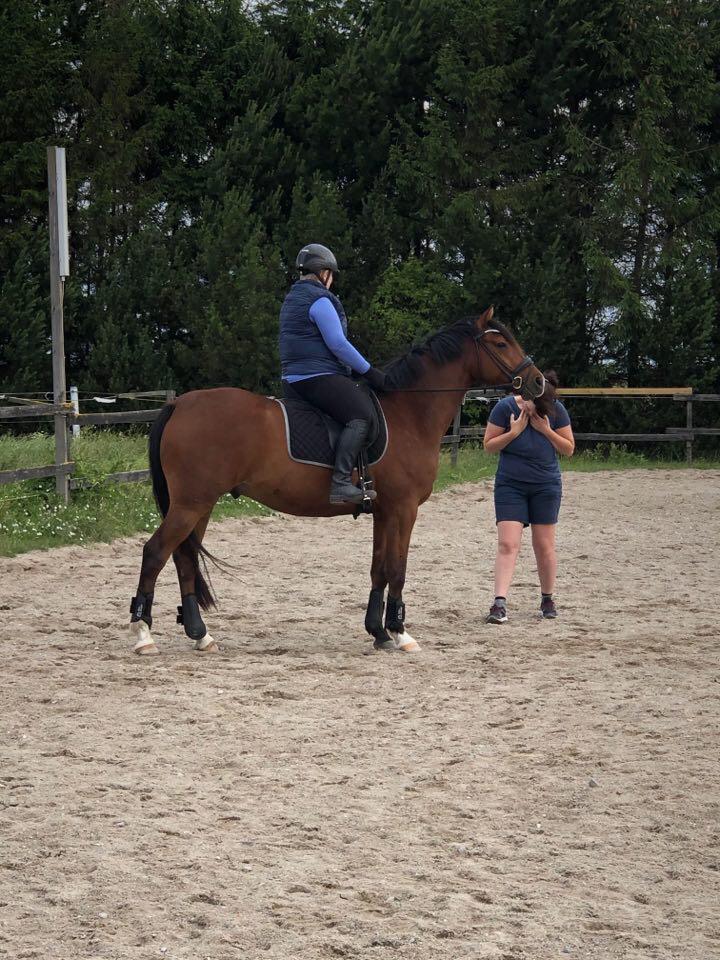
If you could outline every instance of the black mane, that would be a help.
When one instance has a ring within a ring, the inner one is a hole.
[[[476,334],[475,318],[466,317],[456,321],[432,335],[422,343],[414,346],[404,355],[392,361],[383,368],[388,380],[388,389],[404,389],[415,383],[425,368],[424,359],[428,357],[440,365],[450,362],[461,355],[466,339]]]

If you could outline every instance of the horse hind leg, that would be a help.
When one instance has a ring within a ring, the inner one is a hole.
[[[198,515],[196,511],[171,506],[167,515],[158,528],[144,546],[140,577],[137,592],[131,603],[130,611],[131,615],[130,631],[134,652],[140,655],[151,655],[160,653],[151,634],[152,622],[152,606],[156,581],[170,556],[194,529],[198,521]]]
[[[186,635],[195,642],[193,647],[201,653],[214,653],[219,651],[217,643],[209,633],[200,613],[201,608],[206,610],[215,605],[212,592],[200,569],[199,551],[212,511],[208,511],[200,520],[194,530],[194,536],[186,538],[172,554],[177,570],[181,595],[181,604],[178,608],[177,622],[183,625]]]

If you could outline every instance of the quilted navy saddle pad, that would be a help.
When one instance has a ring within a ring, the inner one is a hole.
[[[305,401],[285,398],[276,398],[283,411],[289,457],[297,462],[318,466],[333,467],[335,462],[334,451],[342,427],[338,422],[327,416]],[[367,449],[368,466],[377,463],[383,456],[387,448],[388,436],[387,424],[384,413],[375,395],[370,391],[375,406],[377,426],[374,437]]]

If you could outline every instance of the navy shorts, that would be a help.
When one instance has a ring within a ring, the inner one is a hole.
[[[494,494],[496,517],[496,523],[502,521],[519,521],[525,526],[532,524],[557,524],[562,495],[562,484],[561,480],[540,483],[496,478]]]

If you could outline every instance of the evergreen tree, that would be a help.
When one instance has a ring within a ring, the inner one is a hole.
[[[402,263],[387,269],[369,307],[363,338],[368,350],[374,350],[377,362],[386,362],[400,351],[425,338],[439,327],[457,319],[469,310],[466,293],[461,285],[446,276],[439,263],[428,262],[417,258],[410,258]]]
[[[46,166],[45,147],[52,142],[68,147],[72,266],[64,300],[69,378],[89,389],[227,384],[275,390],[277,316],[299,246],[311,238],[333,246],[343,266],[338,290],[349,311],[352,337],[373,360],[385,359],[436,326],[492,303],[542,365],[555,365],[565,383],[689,383],[718,389],[720,347],[720,29],[707,0],[602,0],[593,6],[574,0],[418,0],[282,0],[246,5],[239,0],[141,0],[72,4],[46,1],[5,5],[0,15],[0,383],[20,391],[50,387]]]
[[[237,386],[252,390],[264,390],[275,386],[279,378],[277,354],[278,306],[282,298],[284,277],[278,251],[268,240],[259,217],[252,212],[253,200],[249,193],[232,188],[219,203],[211,204],[205,213],[198,257],[197,270],[202,295],[197,298],[202,308],[194,320],[188,347],[183,351],[184,381],[191,386]]]
[[[42,258],[34,246],[47,246],[47,238],[40,230],[35,236],[29,229],[25,231],[25,239],[12,254],[12,261],[0,284],[0,392],[38,392],[51,388],[52,378],[51,343],[47,305],[47,290],[41,286],[34,267]],[[17,243],[23,236],[17,234],[13,238]]]
[[[55,140],[55,118],[62,105],[68,70],[68,52],[57,39],[62,33],[62,12],[58,4],[34,4],[24,2],[3,5],[0,16],[0,388],[18,391],[40,391],[51,389],[51,364],[48,356],[50,329],[48,293],[49,247],[47,228],[47,186],[46,145]]]

